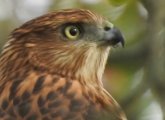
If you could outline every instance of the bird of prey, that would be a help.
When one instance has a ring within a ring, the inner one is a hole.
[[[109,52],[112,47],[119,43],[124,44],[124,40],[120,31],[111,23],[106,19],[88,10],[80,9],[66,9],[49,13],[32,20],[15,29],[11,34],[8,41],[4,47],[0,57],[0,120],[126,120],[125,115],[118,104],[108,92],[104,88],[102,82],[102,77]]]

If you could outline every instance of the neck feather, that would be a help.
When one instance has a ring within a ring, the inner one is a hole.
[[[84,80],[82,81],[84,81],[90,85],[102,85],[102,78],[104,71],[107,59],[109,52],[109,48],[103,48],[105,49],[95,47],[94,48],[90,48],[87,52],[87,56],[85,60],[84,58],[84,65],[80,66],[80,67],[77,71],[76,76],[79,77],[81,77],[79,78]]]
[[[72,46],[68,47],[68,45],[64,46],[59,45],[54,48],[50,47],[45,47],[45,48],[41,46],[40,48],[35,47],[35,45],[27,46],[31,48],[23,48],[22,48],[18,46],[13,46],[9,47],[10,45],[5,48],[3,53],[3,56],[1,56],[1,63],[0,63],[5,69],[8,63],[4,60],[9,59],[6,61],[12,62],[15,67],[13,68],[19,68],[17,67],[24,68],[27,64],[32,64],[44,67],[49,69],[55,73],[60,74],[67,77],[71,77],[78,80],[83,83],[87,85],[96,86],[102,86],[102,81],[101,81],[105,66],[109,52],[110,48],[108,47],[103,47],[97,46],[95,43],[91,44],[87,43],[89,44],[79,44]],[[28,58],[26,59],[20,56],[24,56]],[[4,70],[3,72],[1,71],[0,73],[4,74]],[[23,52],[19,54],[19,51]],[[20,49],[24,49],[24,52],[23,51],[23,50]],[[22,67],[20,66],[23,65]]]
[[[88,85],[96,86],[101,85],[102,87],[102,80],[101,82],[102,77],[105,67],[109,52],[110,48],[108,47],[102,47],[98,46],[95,44],[88,44],[86,45],[73,47],[73,46],[68,50],[64,52],[63,52],[63,56],[62,53],[62,52],[60,52],[60,56],[58,56],[59,51],[54,53],[58,53],[55,55],[54,62],[55,68],[60,68],[56,70],[64,75],[71,76],[75,78]]]

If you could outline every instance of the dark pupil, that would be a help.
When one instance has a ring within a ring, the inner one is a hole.
[[[70,34],[73,36],[77,35],[78,31],[78,29],[76,28],[71,28],[70,30]]]
[[[109,31],[111,28],[107,26],[105,27],[104,28],[105,31]]]

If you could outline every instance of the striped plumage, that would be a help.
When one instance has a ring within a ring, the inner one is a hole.
[[[87,10],[77,9],[68,9],[50,13],[32,20],[26,23],[13,31],[8,42],[5,45],[0,57],[0,120],[126,120],[126,118],[120,107],[116,102],[103,87],[101,80],[106,62],[111,46],[123,41],[122,37],[118,30],[103,18]],[[81,31],[79,35],[75,40],[70,40],[65,34],[65,28],[69,26],[75,27]]]

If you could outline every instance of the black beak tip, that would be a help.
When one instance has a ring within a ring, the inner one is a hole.
[[[125,44],[125,41],[123,36],[122,34],[119,38],[119,42],[120,42],[123,48],[124,48]]]
[[[119,32],[121,31],[116,28],[114,28],[113,27],[112,32],[114,36],[112,37],[112,41],[113,45],[115,45],[119,43],[121,43],[122,47],[126,46],[125,45],[125,41],[123,36],[121,32]]]

